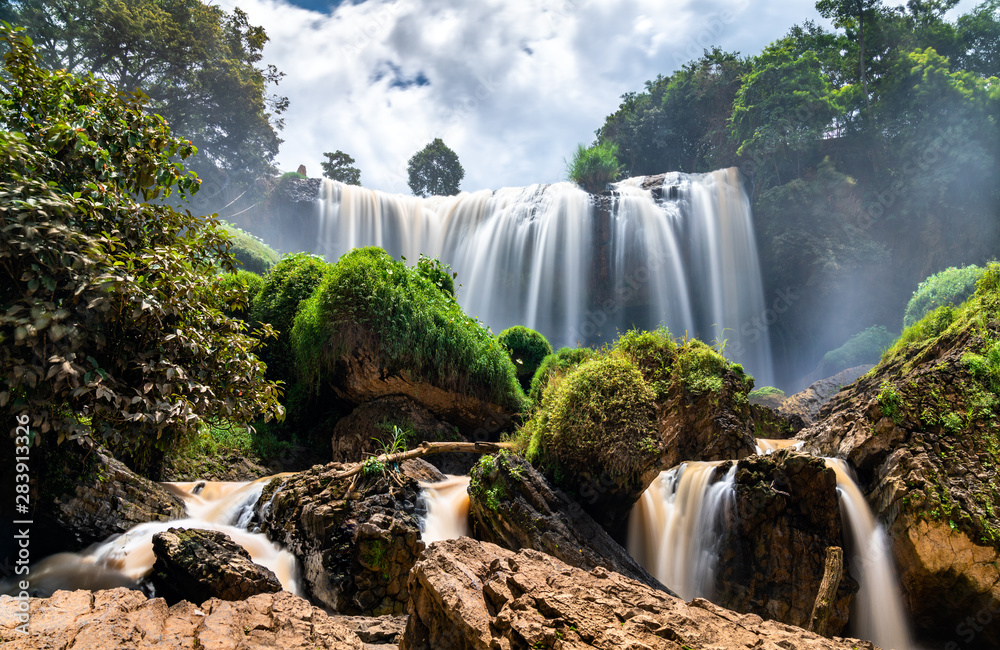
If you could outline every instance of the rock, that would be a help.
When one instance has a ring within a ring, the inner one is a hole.
[[[831,650],[876,649],[872,644],[854,640],[826,639],[813,633],[752,615],[739,615],[698,598],[689,603],[600,567],[588,572],[529,548],[515,553],[488,543],[463,538],[432,543],[413,569],[410,580],[410,617],[400,650],[472,649],[581,648],[731,649],[767,648]]]
[[[720,541],[720,558],[716,576],[715,602],[734,611],[753,614],[808,629],[817,595],[821,590],[828,548],[843,546],[836,474],[822,459],[786,449],[765,456],[754,456],[738,461],[735,482],[735,512]],[[849,565],[837,579],[839,587],[830,605],[825,628],[830,634],[840,634],[847,623],[850,603],[859,586],[849,575]]]
[[[755,438],[774,439],[787,439],[792,437],[806,426],[805,420],[799,415],[781,412],[767,406],[752,403],[750,407],[752,425]]]
[[[304,164],[300,164],[297,169],[297,173],[303,176],[307,176],[306,166]]]
[[[406,442],[409,448],[417,446],[420,442],[469,441],[456,427],[436,417],[418,402],[405,395],[390,395],[373,399],[359,406],[348,416],[339,420],[332,434],[332,460],[336,462],[357,462],[369,455],[381,453],[384,446],[392,444],[394,424],[409,433]],[[466,475],[478,459],[479,454],[447,453],[428,456],[426,460],[446,474]]]
[[[186,600],[199,603],[213,597],[225,600],[244,600],[254,595],[281,591],[282,586],[272,571],[253,562],[248,552],[222,532],[193,529],[171,528],[152,537],[153,552],[156,557],[151,576],[157,594],[163,596],[171,603]]]
[[[333,479],[343,466],[333,463],[272,481],[264,490],[257,507],[262,532],[296,556],[301,566],[303,588],[311,599],[342,614],[378,615],[404,613],[408,598],[407,575],[423,548],[418,522],[420,489],[417,482],[439,474],[420,459],[403,462],[398,473],[388,472],[370,476],[360,474],[352,479]]]
[[[89,449],[69,443],[63,443],[45,455],[45,466],[40,467],[39,498],[32,501],[39,504],[35,518],[46,537],[56,542],[50,552],[61,550],[78,550],[90,544],[104,540],[114,534],[124,533],[138,524],[154,521],[166,521],[183,517],[186,510],[181,500],[162,486],[133,472],[101,447]]]
[[[5,650],[51,649],[96,650],[128,649],[193,650],[251,649],[256,650],[364,650],[364,643],[348,626],[289,592],[256,595],[244,601],[209,600],[198,606],[184,600],[170,608],[162,598],[148,599],[141,592],[120,588],[106,591],[59,591],[47,599],[30,599],[30,633],[25,636],[15,629],[18,600],[0,595],[0,640]]]
[[[357,634],[360,639],[366,644],[373,644],[390,645],[396,648],[407,626],[408,617],[404,615],[396,616],[389,615],[376,617],[356,616],[338,616],[333,616],[334,620]]]
[[[587,570],[603,567],[629,577],[655,589],[667,590],[634,560],[578,503],[550,485],[540,473],[521,457],[503,452],[494,456],[486,456],[473,468],[469,490],[470,498],[470,515],[476,537],[514,551],[529,548],[549,554],[572,566]]]
[[[1000,599],[1000,571],[995,563],[1000,553],[1000,477],[1000,447],[997,437],[995,395],[972,374],[963,356],[982,351],[985,344],[976,323],[948,329],[938,337],[915,345],[888,359],[832,399],[820,412],[820,422],[796,435],[816,454],[845,458],[858,470],[858,481],[874,513],[891,536],[906,605],[921,634],[961,639],[962,631],[955,627],[981,612],[993,612],[988,621],[969,624],[962,630],[974,632],[976,643],[1000,648],[1000,617],[995,608]]]
[[[813,382],[805,389],[788,397],[775,409],[778,413],[789,416],[798,416],[807,424],[814,424],[818,419],[821,408],[826,404],[840,391],[851,384],[870,370],[874,365],[866,364],[844,370],[830,377]]]

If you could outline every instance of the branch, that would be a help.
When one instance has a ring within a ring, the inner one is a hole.
[[[455,452],[486,454],[495,453],[503,449],[510,449],[514,447],[511,443],[467,442],[423,442],[420,446],[410,450],[389,454],[385,454],[375,457],[376,461],[383,463],[396,463],[433,454]],[[353,467],[333,476],[333,480],[337,480],[350,477],[360,473],[363,469],[365,462],[353,463]]]

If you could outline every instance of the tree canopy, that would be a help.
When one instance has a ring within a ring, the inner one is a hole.
[[[335,152],[325,152],[323,155],[328,159],[320,163],[323,170],[323,175],[330,179],[353,185],[361,185],[360,178],[361,173],[359,169],[354,167],[355,159],[342,151],[338,150]]]
[[[273,66],[261,67],[262,50],[268,39],[263,27],[250,25],[247,15],[238,8],[229,13],[216,6],[195,0],[0,0],[0,18],[26,28],[46,66],[79,74],[90,72],[124,91],[140,90],[151,98],[147,109],[165,117],[173,133],[192,141],[200,152],[195,168],[214,166],[228,174],[252,178],[272,171],[271,165],[281,142],[277,134],[283,123],[278,117],[287,107],[287,98],[269,95],[269,88],[283,77]]]
[[[439,138],[435,138],[431,143],[411,157],[408,164],[408,185],[416,196],[446,196],[458,194],[461,181],[464,176],[464,171],[455,152],[451,149]]]
[[[58,441],[95,435],[137,468],[155,473],[159,455],[176,436],[195,431],[207,419],[222,417],[245,423],[260,415],[281,415],[277,386],[264,380],[264,367],[253,352],[270,328],[252,334],[241,321],[226,316],[224,311],[248,299],[244,291],[221,296],[215,283],[204,281],[220,270],[234,271],[228,238],[214,219],[177,211],[160,200],[175,192],[186,195],[198,191],[198,179],[173,159],[185,159],[196,151],[191,144],[172,135],[163,118],[149,111],[143,95],[122,93],[100,80],[42,68],[27,37],[3,24],[0,34],[5,50],[0,97],[0,341],[0,412],[30,415],[32,430],[46,439],[54,435]]]

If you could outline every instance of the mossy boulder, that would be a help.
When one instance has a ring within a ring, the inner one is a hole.
[[[355,404],[390,394],[406,394],[439,416],[465,427],[499,430],[529,406],[505,349],[480,322],[465,315],[453,296],[416,271],[377,248],[361,248],[344,255],[325,276],[311,297],[301,305],[291,334],[297,365],[307,383],[317,392],[332,391],[333,395]]]
[[[820,413],[820,423],[797,434],[816,453],[846,458],[857,468],[861,485],[876,515],[887,525],[901,573],[904,595],[913,617],[924,635],[954,635],[956,622],[1000,600],[1000,475],[1000,296],[1000,265],[991,264],[980,278],[975,295],[959,307],[941,306],[907,329],[877,367],[837,395]],[[1000,646],[1000,618],[994,617],[975,637],[987,646]]]
[[[544,390],[553,379],[566,373],[585,361],[595,356],[597,352],[590,348],[577,348],[563,347],[543,358],[532,378],[528,395],[535,405],[541,401]]]
[[[279,253],[258,238],[234,226],[222,225],[230,239],[230,250],[241,265],[240,269],[261,275],[267,273],[278,261],[280,257]]]
[[[538,368],[546,356],[552,354],[553,350],[546,338],[539,332],[523,326],[513,326],[501,332],[497,337],[498,342],[507,349],[511,360],[515,365],[517,377],[522,389],[526,392],[530,389],[532,380]]]

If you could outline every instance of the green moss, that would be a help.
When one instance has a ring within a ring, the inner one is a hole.
[[[510,469],[509,457],[505,450],[495,455],[483,455],[470,472],[470,478],[469,493],[491,511],[496,512],[500,509],[501,503],[511,497],[500,473],[506,469]]]
[[[595,356],[596,352],[590,348],[574,348],[564,347],[544,358],[537,369],[532,379],[528,395],[533,402],[537,404],[541,401],[543,392],[553,378],[570,370],[586,360]]]
[[[750,399],[762,399],[774,397],[785,398],[786,396],[783,390],[777,388],[772,386],[764,386],[749,393]]]
[[[671,372],[678,347],[667,327],[663,327],[652,331],[631,330],[622,335],[615,344],[615,349],[619,350],[636,365],[658,398],[664,397],[669,389],[671,378]]]
[[[655,395],[646,383],[637,367],[618,350],[589,360],[572,370],[562,381],[548,385],[539,409],[522,430],[518,443],[530,462],[552,470],[556,477],[575,477],[584,474],[599,474],[605,470],[619,485],[634,478],[637,471],[644,467],[652,449],[656,448],[655,421]]]
[[[301,305],[292,330],[292,345],[299,368],[310,385],[318,386],[333,372],[340,356],[361,348],[371,350],[384,370],[391,374],[405,373],[443,389],[474,396],[514,411],[526,411],[528,403],[516,378],[515,370],[505,350],[482,324],[464,314],[454,298],[416,271],[393,259],[381,249],[369,247],[351,251],[334,264],[310,298]]]
[[[676,370],[684,386],[691,393],[696,395],[721,392],[723,385],[723,377],[730,364],[725,358],[709,346],[699,340],[691,339],[677,350]]]
[[[905,327],[909,327],[920,320],[931,311],[945,305],[958,305],[965,301],[975,290],[978,279],[982,276],[984,269],[974,265],[961,268],[951,267],[929,277],[919,284],[906,308],[903,321]]]
[[[234,256],[242,265],[242,269],[260,275],[267,273],[277,262],[280,256],[277,251],[268,246],[260,239],[232,225],[223,224],[223,228],[230,238],[230,249]]]
[[[526,393],[530,388],[532,380],[545,357],[553,353],[552,347],[541,333],[523,326],[513,326],[501,332],[497,337],[498,342],[507,349],[511,360],[515,365],[518,381]]]

